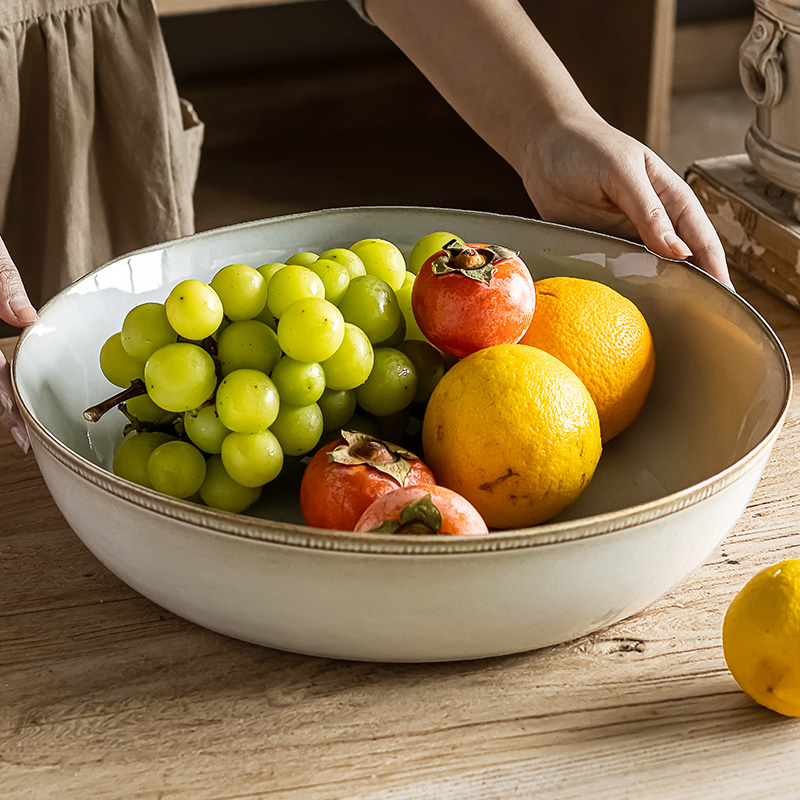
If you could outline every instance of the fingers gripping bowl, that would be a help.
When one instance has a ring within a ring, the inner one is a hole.
[[[693,267],[663,260],[628,242],[559,226],[485,213],[403,207],[338,209],[255,222],[201,234],[136,252],[107,264],[63,291],[42,310],[40,320],[22,335],[13,364],[14,387],[43,476],[64,517],[88,548],[114,573],[144,596],[188,620],[237,638],[281,649],[331,657],[385,661],[423,661],[466,659],[517,652],[566,641],[615,622],[649,605],[696,569],[734,526],[755,488],[783,422],[791,391],[791,373],[780,342],[759,315],[736,295]],[[517,248],[537,279],[560,274],[602,281],[626,295],[642,310],[653,332],[657,356],[652,392],[636,423],[607,445],[593,480],[578,501],[546,525],[468,537],[404,537],[313,529],[303,524],[290,471],[247,516],[233,514],[166,497],[112,475],[110,465],[120,426],[113,419],[88,424],[81,412],[108,392],[97,362],[98,348],[132,306],[150,300],[162,301],[173,285],[186,278],[209,279],[222,264],[278,262],[297,250],[319,251],[378,234],[408,250],[420,236],[433,230],[452,230],[475,241],[501,242]]]

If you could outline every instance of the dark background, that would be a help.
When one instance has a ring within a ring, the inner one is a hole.
[[[378,29],[362,21],[344,0],[315,0],[308,2],[222,12],[162,17],[162,27],[181,95],[191,101],[207,128],[196,197],[198,229],[298,211],[353,205],[432,205],[536,216],[517,174],[466,126],[418,72]],[[572,0],[568,5],[542,0],[523,0],[523,5],[564,61],[591,103],[609,122],[643,139],[649,75],[640,66],[649,56],[649,44],[636,32],[649,23],[643,17],[649,4],[636,0]],[[750,0],[680,0],[677,22],[694,22],[753,14]],[[611,12],[620,22],[602,36],[593,36]]]

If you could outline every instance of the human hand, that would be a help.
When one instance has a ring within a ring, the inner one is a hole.
[[[23,327],[36,321],[38,317],[28,298],[18,271],[1,238],[0,241],[0,318],[11,325]],[[3,353],[0,351],[0,424],[8,428],[13,438],[23,451],[27,452],[30,446],[29,439],[25,425],[15,403],[11,384],[10,367]]]
[[[586,113],[563,124],[554,124],[531,144],[521,173],[528,193],[543,219],[629,238],[639,238],[653,253],[671,259],[688,260],[733,289],[720,239],[693,191],[658,155],[641,143],[609,125],[588,108]]]
[[[11,386],[10,367],[4,355],[0,351],[0,425],[9,429],[14,440],[25,453],[29,450],[30,443],[26,428],[14,400]]]
[[[518,0],[371,0],[365,1],[368,15],[408,56],[473,129],[517,170],[542,219],[639,239],[654,252],[666,258],[687,259],[732,288],[722,245],[702,206],[688,185],[650,149],[606,123],[589,105],[567,71]]]

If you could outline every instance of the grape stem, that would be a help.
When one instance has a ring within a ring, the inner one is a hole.
[[[147,392],[144,382],[140,379],[135,379],[129,387],[99,403],[85,410],[83,415],[86,420],[92,422],[98,422],[107,412],[126,401]]]

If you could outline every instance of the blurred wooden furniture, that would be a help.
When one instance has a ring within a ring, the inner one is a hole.
[[[593,0],[562,0],[558,4],[541,0],[521,0],[524,7],[566,65],[589,101],[608,121],[660,152],[664,152],[669,134],[670,102],[672,87],[676,0],[616,0],[599,4]],[[220,11],[307,2],[308,24],[313,24],[314,7],[324,1],[345,4],[343,0],[201,0],[155,0],[159,13],[165,16],[203,12]],[[340,56],[347,57],[346,47]]]
[[[333,661],[280,652],[229,639],[193,625],[151,604],[107,571],[72,533],[49,496],[32,454],[23,455],[5,431],[0,431],[0,777],[2,800],[156,800],[226,800],[269,797],[278,800],[421,800],[425,798],[488,800],[513,797],[672,800],[690,798],[795,798],[800,777],[800,720],[783,718],[755,704],[739,690],[724,663],[720,638],[723,615],[734,594],[759,568],[799,554],[800,398],[795,398],[759,488],[733,531],[696,574],[645,611],[599,633],[540,651],[474,662],[443,664],[376,664]],[[741,293],[766,317],[781,338],[800,378],[800,312],[738,276]],[[10,356],[13,340],[2,345]]]
[[[589,101],[606,120],[660,152],[664,152],[668,141],[674,62],[676,0],[617,0],[599,3],[594,0],[570,0],[554,3],[543,0],[520,0],[550,44],[558,54]]]

